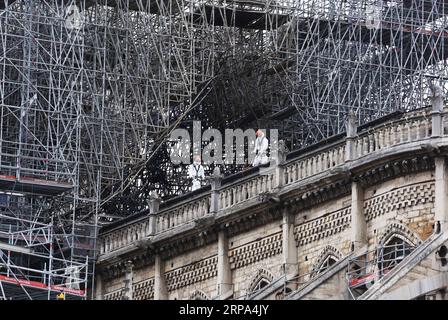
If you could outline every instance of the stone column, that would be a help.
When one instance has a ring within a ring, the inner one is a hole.
[[[364,191],[359,182],[353,181],[352,184],[352,190],[351,213],[352,218],[351,223],[351,239],[354,250],[357,250],[363,246],[367,244],[367,226],[365,218],[363,206],[364,198]]]
[[[154,296],[154,300],[167,300],[168,298],[168,294],[166,284],[165,273],[165,269],[164,262],[161,257],[160,254],[156,254],[155,259],[155,267]]]
[[[149,235],[151,236],[155,234],[157,232],[156,227],[156,216],[159,211],[160,204],[161,200],[159,196],[156,192],[155,192],[151,194],[149,201]]]
[[[127,261],[125,267],[126,265],[126,271],[124,283],[124,300],[133,300],[133,265],[131,261]]]
[[[213,173],[210,178],[211,188],[211,197],[210,214],[216,214],[219,210],[219,192],[221,185],[222,175],[221,175],[219,167],[215,167]]]
[[[442,112],[443,114],[443,90],[439,86],[431,84],[430,86],[432,93],[431,99],[432,109],[431,116],[432,114],[432,137],[440,137],[443,133]]]
[[[275,179],[274,184],[274,189],[279,189],[283,186],[285,182],[284,173],[284,168],[283,164],[285,163],[287,154],[289,150],[288,149],[283,139],[278,141],[278,146],[276,146],[275,140],[273,144],[275,148],[273,152],[274,153],[273,155],[275,163],[274,175]]]
[[[217,295],[220,297],[228,293],[233,290],[232,278],[229,259],[228,254],[229,250],[228,245],[228,238],[225,230],[221,230],[218,234],[218,263],[217,267],[218,271],[217,276]]]
[[[357,134],[357,126],[358,126],[355,112],[352,110],[350,110],[347,121],[346,122],[346,144],[345,161],[349,161],[354,159],[356,158],[356,154],[355,145],[354,141]]]
[[[102,277],[101,273],[97,272],[96,271],[95,278],[95,286],[96,284],[95,291],[95,300],[102,300],[104,299],[103,290],[103,284]]]
[[[283,261],[283,265],[285,274],[288,279],[292,278],[297,275],[298,271],[298,260],[296,242],[294,236],[294,217],[289,213],[287,209],[284,209],[283,212],[282,229]]]
[[[447,194],[448,190],[447,181],[447,165],[445,157],[435,157],[435,201],[434,205],[435,213],[435,223],[440,222],[441,228],[442,230],[446,230],[448,219],[448,198]]]

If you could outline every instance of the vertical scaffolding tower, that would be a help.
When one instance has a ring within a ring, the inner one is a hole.
[[[191,128],[191,120],[201,120],[204,127],[224,128],[277,128],[291,149],[308,145],[343,131],[345,118],[349,110],[355,110],[362,124],[395,110],[417,108],[425,105],[430,83],[436,81],[445,89],[448,3],[443,0],[339,0],[10,0],[0,2],[0,295],[4,299],[61,298],[89,298],[93,284],[97,227],[146,208],[146,196],[155,189],[165,198],[186,190],[181,167],[171,165],[165,143],[171,130],[178,126]]]

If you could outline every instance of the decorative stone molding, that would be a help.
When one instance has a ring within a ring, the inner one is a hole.
[[[123,300],[124,298],[124,293],[123,289],[125,288],[121,288],[119,289],[114,291],[110,293],[105,294],[104,296],[104,300]]]
[[[189,264],[174,270],[170,271],[165,274],[166,279],[166,283],[168,291],[171,291],[187,286],[212,278],[217,276],[217,265],[218,259],[217,255]]]
[[[336,183],[329,184],[325,186],[321,187],[317,186],[309,190],[303,191],[297,196],[289,198],[285,200],[285,205],[291,208],[292,211],[296,212],[319,204],[337,198],[347,195],[351,194],[351,184],[350,180],[343,180]]]
[[[257,272],[253,277],[248,287],[247,292],[251,292],[254,291],[255,287],[257,286],[258,282],[264,279],[265,280],[270,283],[271,282],[273,281],[274,277],[272,273],[267,270],[263,268],[261,270],[260,268]]]
[[[245,245],[235,248],[234,248],[229,251],[230,265],[232,270],[243,267],[247,265],[251,264],[282,253],[282,232],[277,233],[263,238]]]
[[[311,269],[311,278],[313,278],[318,275],[319,272],[322,267],[322,266],[329,257],[333,257],[335,261],[339,261],[343,256],[340,251],[333,246],[329,245],[327,245],[321,252],[318,256],[316,260],[316,261]]]
[[[331,236],[339,233],[350,227],[351,217],[351,209],[352,208],[348,207],[337,211],[323,216],[308,222],[302,224],[295,227],[295,238],[299,247]]]
[[[364,188],[393,178],[398,176],[430,170],[434,170],[434,160],[426,155],[422,155],[393,161],[377,166],[375,168],[366,170],[354,176],[354,180],[358,181]]]
[[[422,241],[417,234],[407,227],[398,221],[394,221],[390,223],[387,226],[380,235],[378,243],[381,245],[383,245],[393,237],[395,236],[401,238],[406,241],[415,246],[420,245]]]
[[[150,278],[139,282],[134,284],[134,289],[133,287],[134,295],[134,300],[152,300],[154,297],[154,278]]]
[[[209,298],[203,291],[199,290],[195,290],[190,296],[190,300],[210,300]]]
[[[379,217],[389,212],[400,209],[410,208],[419,204],[430,203],[434,203],[435,191],[435,186],[434,181],[427,181],[429,182],[424,182],[399,188],[373,197],[364,202],[364,210],[366,218],[366,221],[370,221]]]

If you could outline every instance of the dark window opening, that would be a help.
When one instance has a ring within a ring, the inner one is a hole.
[[[252,289],[252,290],[250,291],[255,292],[259,291],[269,285],[270,281],[264,278],[261,278]]]
[[[337,262],[337,258],[331,255],[330,255],[326,257],[326,258],[320,266],[317,272],[317,274],[323,273],[324,272],[332,266]]]
[[[378,267],[381,275],[383,275],[389,271],[402,261],[405,257],[411,253],[414,248],[412,245],[400,237],[395,236],[388,240],[385,244],[379,248],[378,263]]]

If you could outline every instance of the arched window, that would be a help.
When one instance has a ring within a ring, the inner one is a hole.
[[[252,292],[256,292],[259,291],[268,285],[269,285],[270,281],[264,278],[260,278],[262,279],[259,279],[251,290]]]
[[[249,287],[248,293],[251,294],[256,293],[260,291],[267,286],[272,282],[273,278],[272,274],[268,271],[264,269],[260,269],[255,276],[251,282],[251,284]]]
[[[341,254],[337,249],[332,246],[328,245],[330,246],[325,247],[323,251],[320,253],[314,266],[311,273],[311,278],[313,278],[322,273],[323,273],[336,263],[336,262],[340,260]]]
[[[396,266],[399,263],[408,255],[412,252],[415,247],[412,243],[402,236],[398,235],[393,235],[378,248],[378,266],[380,274],[382,275],[386,273]]]
[[[190,300],[209,300],[208,296],[202,291],[198,290],[194,290],[196,291],[190,296]]]
[[[322,263],[319,268],[316,272],[316,274],[319,274],[324,272],[338,261],[338,258],[332,255],[328,255]]]

